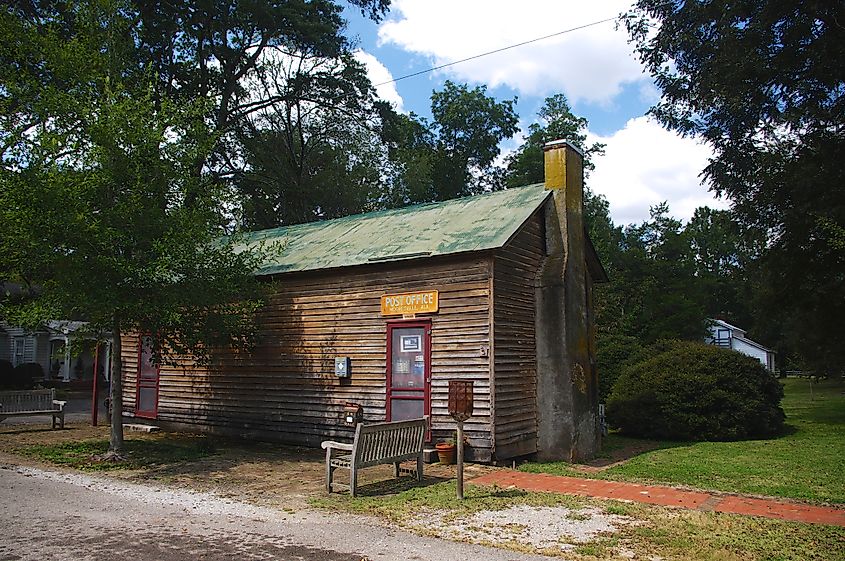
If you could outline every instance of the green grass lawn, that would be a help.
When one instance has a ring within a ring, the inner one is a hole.
[[[312,499],[311,504],[321,508],[378,516],[425,535],[447,537],[433,524],[419,527],[420,516],[430,521],[445,520],[469,527],[479,524],[471,515],[479,512],[501,510],[516,506],[539,507],[563,506],[575,512],[569,518],[580,521],[579,512],[598,511],[623,517],[629,522],[569,551],[538,550],[518,541],[500,543],[497,547],[562,557],[571,561],[617,561],[621,559],[670,559],[678,561],[823,561],[845,558],[845,529],[839,527],[798,523],[748,516],[665,508],[657,506],[482,486],[468,485],[463,502],[455,498],[456,485],[453,481],[421,486],[405,477],[404,482],[395,481],[369,486],[366,496],[351,498],[347,493]],[[561,543],[571,543],[562,536]]]
[[[102,461],[98,458],[107,452],[109,445],[107,440],[87,440],[46,445],[27,446],[16,450],[22,455],[51,463],[85,471],[103,471],[133,469],[144,469],[194,461],[210,455],[214,453],[214,446],[205,436],[181,435],[174,437],[169,435],[165,438],[151,437],[143,439],[128,439],[124,441],[124,461]]]
[[[788,434],[774,439],[733,442],[659,443],[660,449],[638,455],[623,463],[597,473],[584,473],[563,462],[525,464],[521,469],[528,471],[618,480],[679,484],[705,489],[776,496],[825,503],[845,503],[845,388],[841,380],[826,380],[812,386],[807,379],[790,378],[785,381],[785,395],[782,405],[787,416]],[[622,447],[636,441],[612,434],[605,442],[606,447]]]

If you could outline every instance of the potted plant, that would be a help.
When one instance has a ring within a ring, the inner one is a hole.
[[[440,465],[450,465],[455,463],[456,453],[456,446],[455,441],[453,438],[443,442],[438,443],[434,446],[437,451]]]

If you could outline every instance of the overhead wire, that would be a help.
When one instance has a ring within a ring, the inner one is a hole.
[[[427,69],[409,74],[383,82],[373,85],[376,87],[393,83],[409,78],[421,75],[451,66],[512,49],[529,44],[541,41],[575,31],[616,20],[616,17],[611,17],[575,27],[551,34],[507,46],[475,55],[462,59],[440,65]]]

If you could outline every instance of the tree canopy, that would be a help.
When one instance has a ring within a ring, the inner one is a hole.
[[[233,178],[241,207],[241,225],[248,229],[259,229],[339,217],[372,209],[378,200],[381,182],[381,171],[386,158],[376,126],[378,118],[374,93],[363,67],[348,54],[331,57],[288,51],[265,63],[264,76],[252,86],[252,95],[257,99],[275,99],[243,120],[235,134],[243,155],[243,164]]]
[[[415,115],[398,115],[382,106],[383,129],[382,136],[387,145],[392,164],[391,180],[385,191],[385,201],[388,206],[401,206],[414,203],[438,201],[490,191],[501,187],[501,170],[496,164],[502,140],[511,138],[518,131],[518,117],[514,109],[515,99],[499,101],[487,94],[485,85],[472,88],[446,81],[442,89],[431,94],[432,123]]]
[[[30,328],[50,318],[85,319],[94,333],[108,331],[113,337],[112,452],[121,450],[121,335],[150,332],[156,361],[189,353],[197,360],[208,359],[210,349],[224,345],[249,346],[254,335],[253,312],[261,300],[254,271],[262,254],[235,250],[236,238],[222,236],[228,199],[218,169],[234,123],[257,110],[242,86],[247,72],[265,68],[260,49],[290,43],[302,47],[307,38],[324,48],[325,32],[339,34],[339,8],[332,3],[180,3],[161,3],[161,11],[125,0],[107,0],[72,3],[12,3],[0,11],[0,25],[4,38],[0,52],[0,117],[3,127],[0,166],[0,280],[23,285],[23,298],[3,298],[1,314],[8,320]],[[385,2],[354,2],[365,9],[384,10]],[[283,10],[307,11],[302,22]]]
[[[541,182],[544,180],[544,164],[543,147],[546,143],[556,140],[567,140],[584,152],[584,168],[587,175],[594,167],[592,157],[603,154],[604,145],[597,143],[586,145],[588,120],[574,115],[564,94],[556,94],[545,99],[537,115],[537,121],[529,125],[528,133],[524,142],[508,159],[506,180],[507,186],[511,187]]]
[[[639,0],[624,19],[640,57],[661,91],[662,99],[650,112],[668,128],[704,139],[715,151],[703,175],[715,191],[731,199],[734,215],[741,226],[761,233],[767,245],[761,263],[762,291],[758,302],[769,311],[776,308],[783,342],[802,355],[809,366],[822,370],[841,369],[845,359],[843,347],[829,343],[845,336],[845,328],[840,320],[845,310],[845,254],[841,245],[845,228],[845,186],[842,162],[845,158],[845,75],[841,61],[845,55],[845,6],[840,2],[795,2],[784,0],[749,2],[730,0],[698,2]]]

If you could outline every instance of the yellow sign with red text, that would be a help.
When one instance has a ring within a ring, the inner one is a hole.
[[[415,292],[396,294],[389,294],[381,296],[381,315],[408,315],[422,313],[433,313],[439,311],[438,290]]]

